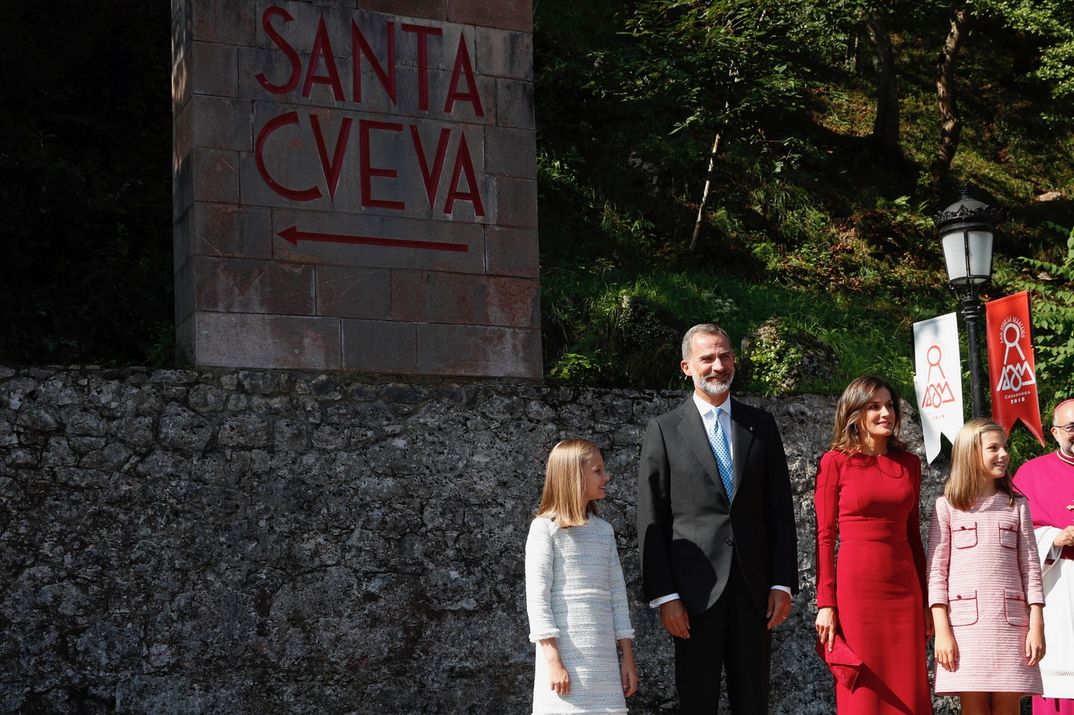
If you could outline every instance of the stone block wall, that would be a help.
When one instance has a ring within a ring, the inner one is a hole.
[[[177,343],[180,360],[198,365],[503,377],[537,379],[542,374],[540,345],[531,0],[256,0],[173,0],[173,200]]]
[[[527,637],[523,583],[523,542],[540,493],[547,450],[562,437],[586,436],[601,444],[612,479],[601,511],[616,529],[630,597],[642,687],[630,703],[632,713],[666,712],[674,702],[671,646],[654,613],[641,602],[634,520],[635,473],[641,436],[649,418],[679,403],[680,393],[555,389],[538,386],[379,382],[324,372],[44,368],[0,369],[0,712],[111,713],[528,713],[534,653]],[[813,651],[814,587],[812,488],[815,465],[828,440],[835,400],[805,396],[780,400],[743,398],[773,412],[788,448],[798,525],[802,586],[791,619],[774,633],[772,712],[790,715],[833,713],[831,680]],[[923,515],[943,482],[939,469],[926,468]],[[911,443],[920,452],[920,433],[910,424]],[[953,712],[950,701],[937,700],[938,712]]]

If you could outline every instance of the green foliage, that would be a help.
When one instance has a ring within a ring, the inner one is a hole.
[[[767,320],[743,341],[740,356],[740,363],[754,384],[765,394],[770,396],[785,395],[801,391],[808,385],[826,382],[838,367],[838,360],[830,347],[816,337],[814,329],[797,327],[790,319],[778,316]]]
[[[1012,287],[1030,292],[1031,297],[1034,346],[1037,359],[1037,376],[1039,384],[1048,386],[1048,393],[1056,394],[1071,393],[1074,384],[1074,279],[1074,248],[1063,263],[1055,263],[1023,257],[1016,262],[1025,269],[1011,280]],[[1073,231],[1067,245],[1074,240]]]
[[[1048,86],[1054,99],[1066,103],[1068,110],[1074,97],[1074,6],[1067,0],[977,0],[974,4],[980,11],[994,13],[1003,19],[1008,27],[1034,38],[1039,47],[1039,64],[1032,74]],[[1053,106],[1049,113],[1056,111]]]

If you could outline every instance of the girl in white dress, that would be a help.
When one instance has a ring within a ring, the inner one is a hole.
[[[531,642],[537,644],[532,713],[544,715],[567,713],[627,713],[625,699],[637,690],[637,676],[632,647],[633,630],[630,622],[625,585],[612,526],[596,515],[595,502],[605,497],[605,488],[609,480],[599,448],[587,440],[574,439],[558,442],[549,455],[541,504],[530,528],[526,546],[526,596]]]

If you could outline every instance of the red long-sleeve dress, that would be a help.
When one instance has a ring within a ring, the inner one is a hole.
[[[830,451],[823,455],[818,468],[815,493],[817,528],[817,606],[836,608],[840,631],[849,647],[865,662],[853,691],[836,682],[836,702],[839,715],[905,714],[924,715],[932,713],[925,650],[925,558],[919,527],[920,461],[914,454],[900,450],[876,457]]]

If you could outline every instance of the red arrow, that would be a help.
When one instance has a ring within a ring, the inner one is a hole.
[[[461,243],[451,243],[350,235],[306,232],[298,230],[296,226],[292,226],[277,234],[296,247],[300,241],[330,242],[337,243],[371,245],[393,247],[460,252],[468,252],[468,245]]]

